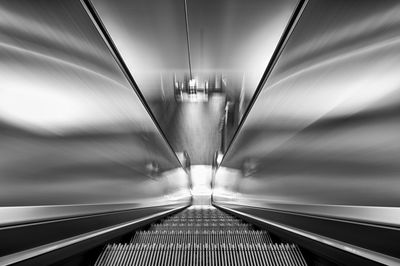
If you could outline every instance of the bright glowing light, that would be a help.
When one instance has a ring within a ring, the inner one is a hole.
[[[211,190],[211,186],[212,168],[211,166],[203,165],[195,165],[191,167],[192,190],[192,195],[195,196],[201,195],[204,196],[206,195],[211,196],[212,191]]]
[[[217,164],[219,165],[222,161],[224,155],[222,153],[218,153],[217,158]]]
[[[34,127],[38,129],[50,128],[51,124],[55,128],[76,123],[75,121],[80,118],[84,107],[79,101],[73,101],[71,95],[67,97],[58,91],[44,88],[40,89],[24,89],[18,90],[18,88],[5,86],[1,91],[0,104],[0,116],[9,122],[25,127]]]
[[[191,79],[189,82],[189,86],[191,87],[195,87],[196,85],[196,80],[195,79]]]
[[[76,73],[79,69],[70,67],[65,65],[51,64],[52,62],[44,61],[54,67],[50,68],[34,67],[28,64],[22,67],[20,63],[12,67],[0,65],[0,72],[4,73],[7,78],[3,78],[0,90],[0,120],[21,128],[43,134],[66,134],[79,131],[118,131],[131,130],[139,125],[143,127],[149,124],[143,107],[129,89],[108,79],[92,73],[81,71],[78,77]],[[70,74],[64,76],[60,69]]]

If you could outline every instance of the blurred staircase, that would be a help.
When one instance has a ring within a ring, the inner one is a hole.
[[[282,244],[273,243],[267,231],[255,229],[250,225],[213,207],[192,207],[152,225],[148,230],[136,232],[129,243],[111,244],[106,246],[96,261],[95,266],[130,265],[150,266],[155,265],[197,265],[201,266],[212,265],[218,266],[249,265],[272,265],[299,266],[307,265],[298,247],[293,244]]]

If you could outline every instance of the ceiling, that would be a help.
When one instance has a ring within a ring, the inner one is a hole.
[[[149,107],[174,150],[177,154],[187,152],[192,164],[212,164],[215,152],[221,152],[221,142],[229,143],[241,117],[239,110],[242,114],[255,91],[289,20],[298,3],[291,0],[273,0],[269,1],[253,0],[186,1],[186,10],[185,1],[165,0],[143,0],[129,1],[91,0],[86,3],[95,10],[94,15],[100,20],[122,58]],[[200,87],[215,76],[220,77],[223,81],[225,98],[215,97],[209,103],[181,104],[175,102],[174,91],[174,79],[183,80],[185,76],[189,76],[190,70]],[[228,129],[226,140],[222,138],[221,125],[227,100],[234,106],[233,123]]]
[[[243,85],[247,95],[252,95],[257,86],[282,33],[297,3],[293,0],[251,0],[247,1],[237,0],[207,0],[203,1],[187,0],[187,11],[190,53],[193,74],[201,79],[210,74],[220,73],[227,75],[227,79],[230,84],[228,90],[240,90]],[[103,0],[90,0],[104,25],[117,47],[140,89],[148,102],[157,101],[162,95],[160,83],[160,79],[164,79],[164,94],[172,94],[172,77],[174,73],[181,76],[189,73],[189,63],[187,49],[185,15],[184,1],[168,0],[123,0],[119,1]]]

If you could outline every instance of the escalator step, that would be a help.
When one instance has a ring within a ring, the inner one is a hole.
[[[180,244],[176,243],[172,244],[160,244],[131,243],[127,244],[116,244],[108,245],[95,264],[96,266],[107,265],[307,265],[297,246],[293,244],[255,244],[251,243],[241,244],[190,244],[186,243]],[[183,260],[189,260],[191,263],[183,264]]]
[[[256,230],[252,226],[217,209],[208,207],[203,209],[195,208],[190,208],[178,214],[169,217],[151,226],[149,230],[136,232],[129,243],[110,244],[106,246],[96,261],[95,266],[108,266],[139,265],[144,266],[157,265],[197,265],[201,266],[212,265],[218,266],[233,265],[267,265],[302,266],[307,265],[298,247],[294,244],[273,243],[268,232],[264,230]]]

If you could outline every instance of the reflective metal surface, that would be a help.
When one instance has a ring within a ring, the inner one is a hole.
[[[398,258],[377,252],[357,246],[331,238],[327,237],[321,235],[306,231],[280,223],[275,222],[272,220],[268,220],[268,218],[262,218],[255,216],[236,210],[221,206],[218,207],[221,209],[237,215],[250,218],[250,219],[259,223],[263,223],[285,231],[286,232],[290,232],[313,240],[322,243],[327,246],[333,247],[336,249],[340,250],[356,255],[356,258],[360,258],[358,256],[365,258],[368,258],[368,264],[375,265],[377,261],[379,264],[386,265],[398,265],[400,261]],[[348,265],[354,265],[346,261],[345,264]],[[358,261],[356,265],[360,263],[362,261]]]
[[[167,204],[171,200],[182,199],[182,205],[186,204],[189,194],[187,177],[175,155],[162,137],[134,91],[129,85],[79,1],[43,1],[35,2],[22,0],[18,1],[1,1],[0,6],[0,77],[0,206],[65,205],[86,205],[74,214],[90,213],[97,210],[96,204],[110,204],[106,211],[112,211],[115,204]],[[63,212],[63,208],[47,214],[49,219]],[[38,215],[43,218],[41,213],[31,213],[33,220]]]
[[[363,1],[362,5],[345,1],[320,1],[310,0],[268,81],[265,85],[223,161],[215,180],[217,190],[214,196],[223,195],[224,200],[234,203],[255,206],[274,204],[276,210],[288,205],[320,206],[312,209],[313,214],[325,215],[330,206],[338,206],[336,216],[352,219],[374,217],[370,222],[393,222],[391,212],[377,207],[398,207],[400,200],[398,191],[400,167],[400,86],[400,57],[398,52],[400,48],[400,4],[396,1]],[[340,206],[351,206],[353,211],[351,215]],[[364,207],[376,206],[369,209],[367,216]],[[297,211],[302,212],[304,208],[296,206]]]
[[[182,209],[182,207],[161,211],[155,214],[149,215],[139,218],[135,219],[131,219],[130,221],[111,226],[101,229],[92,231],[48,244],[36,247],[18,252],[3,256],[0,256],[0,261],[1,265],[14,265],[18,263],[25,262],[29,259],[28,264],[41,264],[45,263],[48,264],[48,261],[39,259],[41,255],[45,256],[52,252],[60,252],[59,249],[67,249],[77,245],[80,245],[86,241],[90,241],[94,239],[103,237],[108,234],[113,233],[116,231],[127,230],[131,231],[133,229],[140,227],[140,224],[159,218],[172,213],[178,210]],[[57,257],[61,257],[59,253]]]
[[[108,0],[92,0],[88,3],[93,6],[99,18],[111,37],[159,123],[175,151],[179,154],[187,152],[192,164],[211,164],[216,151],[223,153],[257,86],[284,29],[298,1],[286,0],[261,1],[257,0],[245,1],[238,0],[202,1],[187,1],[187,14],[185,14],[185,1],[159,0],[112,1]],[[192,73],[189,68],[189,58],[191,63]],[[186,20],[188,27],[186,32]]]

